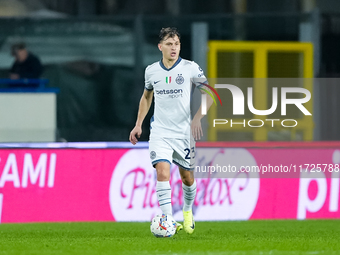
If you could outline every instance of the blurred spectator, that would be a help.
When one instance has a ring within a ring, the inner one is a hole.
[[[10,71],[10,79],[20,79],[27,78],[36,79],[40,78],[41,74],[42,74],[43,68],[40,61],[36,56],[26,50],[26,45],[23,43],[12,44],[11,52],[12,54],[15,58],[16,59]]]

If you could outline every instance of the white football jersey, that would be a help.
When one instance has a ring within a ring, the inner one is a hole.
[[[145,89],[154,91],[155,104],[154,115],[151,120],[151,132],[150,137],[174,138],[183,139],[190,139],[191,134],[190,129],[191,116],[190,111],[190,102],[192,79],[195,78],[205,78],[203,71],[195,62],[186,60],[179,57],[175,64],[169,69],[168,69],[163,65],[162,60],[154,63],[146,68],[145,73]]]

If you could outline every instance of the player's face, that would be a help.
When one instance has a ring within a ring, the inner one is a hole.
[[[172,60],[177,60],[179,56],[180,48],[180,42],[178,37],[176,34],[176,36],[172,38],[170,37],[158,44],[159,49],[162,53],[164,58],[171,61]]]

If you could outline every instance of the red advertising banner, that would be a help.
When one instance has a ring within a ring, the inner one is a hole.
[[[0,149],[0,223],[27,222],[95,221],[147,221],[160,212],[155,191],[156,179],[155,171],[150,162],[148,149]],[[227,220],[340,218],[339,201],[339,176],[340,150],[333,148],[210,148],[202,147],[197,149],[195,174],[197,183],[197,194],[194,205],[195,220]],[[182,220],[183,195],[181,188],[181,180],[176,165],[171,165],[172,204],[175,219]],[[210,175],[202,175],[208,168]]]

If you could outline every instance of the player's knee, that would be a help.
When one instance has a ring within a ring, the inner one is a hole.
[[[171,180],[170,179],[170,175],[164,172],[157,172],[157,181],[163,182]]]
[[[182,181],[186,186],[190,186],[194,183],[194,179],[193,176],[187,175],[189,176],[184,176],[182,177]]]
[[[156,167],[157,177],[157,181],[169,181],[170,179],[170,170],[165,168],[160,167]]]

